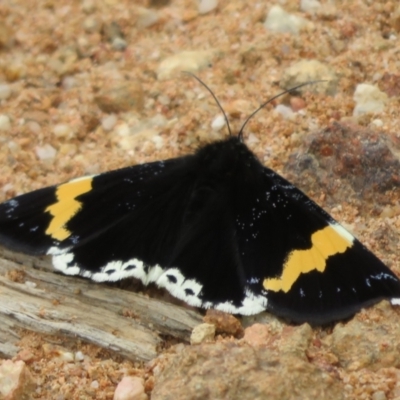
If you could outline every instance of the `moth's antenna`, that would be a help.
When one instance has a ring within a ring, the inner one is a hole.
[[[199,78],[194,74],[188,71],[183,71],[183,73],[187,74],[193,77],[194,78],[202,85],[207,89],[212,96],[223,114],[229,133],[229,136],[232,136],[232,132],[230,126],[228,118],[224,110],[221,105],[216,96],[210,88]]]
[[[250,115],[245,121],[239,131],[238,136],[239,140],[242,141],[243,137],[243,132],[245,127],[251,118],[268,104],[277,98],[285,94],[296,90],[304,86],[309,85],[310,85],[322,82],[326,82],[326,80],[318,80],[314,81],[311,81],[304,83],[298,85],[292,88],[286,90],[274,96],[265,102],[263,103],[253,112]]]

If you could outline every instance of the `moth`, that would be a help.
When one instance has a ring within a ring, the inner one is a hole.
[[[147,163],[76,179],[21,195],[0,204],[0,243],[14,250],[35,255],[50,254],[55,269],[67,275],[79,275],[100,282],[116,281],[131,277],[139,279],[146,285],[153,283],[192,306],[216,309],[235,314],[249,315],[267,311],[296,323],[307,322],[317,326],[350,317],[362,308],[387,298],[394,305],[400,304],[400,282],[396,275],[350,233],[300,190],[275,172],[262,164],[243,142],[243,129],[248,121],[265,103],[246,120],[238,134],[202,147],[192,154],[166,160]]]

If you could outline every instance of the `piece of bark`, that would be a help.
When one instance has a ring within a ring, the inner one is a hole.
[[[97,283],[77,277],[71,277],[54,273],[49,259],[28,256],[0,248],[0,355],[7,357],[13,356],[16,350],[15,345],[19,338],[14,332],[16,328],[23,328],[46,334],[74,337],[97,345],[131,360],[140,361],[148,361],[156,356],[163,342],[163,336],[189,341],[191,330],[202,321],[201,315],[189,309],[131,292]],[[22,270],[22,279],[18,279],[18,271]],[[42,267],[33,269],[33,265]],[[17,260],[20,264],[9,259]],[[130,318],[123,315],[134,316]]]

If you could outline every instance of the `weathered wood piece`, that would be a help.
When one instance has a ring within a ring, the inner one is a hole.
[[[46,334],[63,335],[83,340],[97,345],[131,360],[140,361],[148,361],[155,357],[163,341],[163,336],[173,337],[188,342],[192,328],[202,322],[200,314],[189,309],[121,289],[110,287],[77,277],[70,277],[54,273],[49,258],[40,258],[24,255],[0,248],[0,356],[11,357],[18,351],[16,344],[19,338],[15,328],[23,328]],[[10,279],[10,273],[16,270],[24,270],[23,283]],[[127,314],[134,317],[126,317]]]

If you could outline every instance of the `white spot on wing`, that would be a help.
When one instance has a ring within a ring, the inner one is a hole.
[[[248,315],[258,314],[267,308],[267,299],[265,295],[256,295],[249,289],[245,290],[245,295],[241,305],[236,306],[232,302],[228,301],[221,303],[215,303],[201,299],[202,285],[194,279],[187,279],[178,268],[172,268],[164,269],[159,265],[146,267],[143,261],[135,258],[127,261],[113,261],[108,263],[97,272],[83,269],[74,263],[74,254],[68,249],[60,249],[56,247],[49,248],[48,254],[52,255],[54,268],[67,275],[78,275],[88,278],[98,282],[117,281],[129,277],[133,277],[142,281],[144,285],[155,282],[157,286],[167,289],[172,295],[192,306],[206,308],[214,308],[229,313]]]
[[[390,301],[392,305],[396,305],[396,306],[400,305],[400,298],[394,298],[390,300]]]
[[[330,225],[337,233],[348,241],[348,242],[353,243],[355,238],[354,237],[351,233],[347,231],[344,227],[337,223],[332,223],[334,224],[330,224]]]

